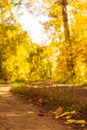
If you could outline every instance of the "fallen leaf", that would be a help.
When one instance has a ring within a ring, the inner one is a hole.
[[[45,116],[45,114],[43,113],[39,113],[38,116]]]
[[[66,119],[70,119],[71,117],[71,115],[68,115],[67,114]]]
[[[38,101],[38,103],[42,104],[43,103],[43,99],[41,98],[39,98]]]
[[[64,123],[67,124],[71,124],[76,122],[77,121],[73,119],[69,119]]]
[[[65,112],[62,114],[58,116],[61,117],[71,115],[76,113],[76,111],[72,111],[70,112]]]
[[[60,117],[57,115],[55,115],[55,119],[58,119]]]
[[[73,119],[68,119],[67,122],[71,123],[75,123],[77,121]]]
[[[75,111],[71,111],[70,114],[76,114],[76,111],[74,110]]]
[[[66,121],[65,124],[72,124],[73,123],[78,124],[82,124],[81,127],[85,127],[83,126],[87,123],[86,122],[85,120],[78,120],[70,119]]]
[[[59,116],[61,117],[66,116],[70,114],[70,112],[64,112],[64,113]]]
[[[55,113],[56,115],[60,115],[61,114],[63,110],[62,107],[58,107],[60,108],[57,108]]]
[[[78,120],[77,119],[76,124],[86,124],[86,121],[84,120]]]

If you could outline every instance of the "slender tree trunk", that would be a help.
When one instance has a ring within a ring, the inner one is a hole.
[[[65,38],[65,42],[70,42],[70,36],[69,25],[68,18],[67,5],[67,3],[68,5],[67,0],[62,0],[61,2],[62,8],[62,12],[63,20],[64,28]]]
[[[61,0],[62,10],[63,21],[64,29],[65,38],[65,42],[67,45],[67,49],[66,47],[67,51],[67,70],[69,74],[70,78],[73,77],[74,71],[73,72],[74,68],[73,70],[74,67],[72,55],[72,47],[70,39],[70,35],[69,24],[68,16],[67,5],[68,5],[67,0]]]

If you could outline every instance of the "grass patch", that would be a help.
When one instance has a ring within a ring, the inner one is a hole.
[[[77,120],[82,119],[86,120],[87,122],[87,102],[86,93],[87,91],[83,88],[86,86],[76,86],[66,85],[68,86],[64,85],[57,85],[59,84],[55,85],[51,84],[50,85],[44,84],[43,86],[40,82],[40,84],[36,83],[32,84],[17,83],[12,87],[11,91],[12,93],[20,95],[24,99],[28,100],[30,102],[34,103],[34,104],[39,106],[40,107],[44,108],[46,110],[51,112],[55,111],[58,107],[62,107],[63,108],[63,112],[67,112],[75,110],[78,113],[72,117]],[[76,129],[78,129],[81,127],[79,125],[78,128],[76,126]],[[71,125],[74,127],[75,127],[75,125]]]
[[[27,88],[24,83],[15,83],[15,84],[11,89],[10,91],[15,94],[23,95],[26,96],[29,89],[28,90],[28,86]]]
[[[0,84],[10,84],[14,82],[11,81],[7,81],[0,79]]]
[[[36,104],[41,106],[48,110],[54,110],[59,107],[61,106],[62,107],[64,111],[68,111],[75,110],[83,113],[87,113],[87,98],[84,98],[84,94],[82,98],[80,91],[78,86],[76,91],[74,86],[66,86],[60,85],[62,86],[56,85],[55,86],[49,85],[43,86],[36,84],[38,85],[33,84],[32,86],[32,84],[28,85],[23,83],[17,83],[11,88],[11,92],[15,94],[17,94],[29,100],[30,99],[33,103],[37,103]]]

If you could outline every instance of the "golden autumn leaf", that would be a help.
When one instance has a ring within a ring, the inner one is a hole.
[[[62,107],[58,107],[55,112],[52,113],[55,115],[55,119],[58,119],[63,110]]]
[[[66,116],[70,114],[70,112],[64,112],[64,113],[59,116],[61,117]]]
[[[55,115],[55,119],[58,119],[60,117],[57,115]]]
[[[62,107],[58,107],[56,110],[56,113],[54,114],[59,115],[61,114],[63,110]]]
[[[77,121],[73,119],[69,119],[64,123],[67,124],[71,124],[76,122]]]
[[[86,124],[86,121],[84,120],[78,120],[77,119],[76,124]]]
[[[74,110],[69,113],[71,114],[76,114],[76,111]]]
[[[56,112],[53,113],[55,114],[55,117],[57,119],[61,117],[65,117],[66,116],[66,119],[70,119],[71,115],[72,115],[76,113],[76,111],[71,111],[71,112],[64,112],[63,114],[60,106],[60,107],[56,109]],[[61,113],[62,113],[62,114]]]
[[[87,123],[86,122],[85,120],[77,120],[73,119],[69,119],[64,123],[66,124],[70,124],[74,123],[77,124],[81,124],[82,127],[85,127],[83,126]]]
[[[67,114],[66,119],[70,119],[71,117],[71,115],[68,115]]]

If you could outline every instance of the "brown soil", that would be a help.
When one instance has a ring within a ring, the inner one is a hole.
[[[31,103],[27,102],[24,102],[26,101],[20,99],[20,98],[13,95],[9,92],[9,91],[11,87],[11,85],[3,84],[4,85],[0,85],[0,130],[71,130],[71,128],[72,127],[61,124],[61,122],[56,121],[52,116],[47,113],[45,113],[41,115],[40,113],[40,109],[39,109]]]

